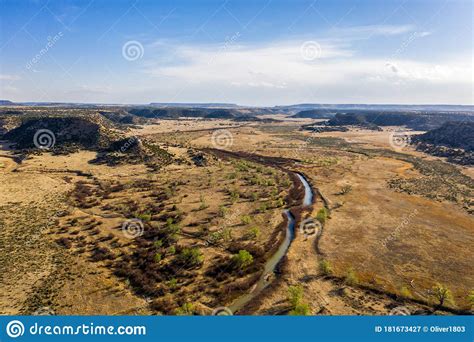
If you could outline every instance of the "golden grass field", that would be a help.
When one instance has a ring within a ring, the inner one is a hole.
[[[414,312],[456,313],[472,309],[467,295],[474,289],[474,275],[472,268],[474,237],[474,219],[472,215],[472,168],[463,168],[406,148],[395,152],[389,145],[389,130],[378,132],[359,130],[319,134],[305,132],[298,129],[309,120],[284,120],[279,123],[240,123],[224,120],[164,120],[127,133],[153,140],[174,156],[173,162],[157,171],[151,171],[144,165],[121,165],[113,167],[88,163],[96,156],[90,150],[55,157],[47,152],[31,156],[19,164],[9,157],[13,152],[5,149],[0,155],[0,223],[1,269],[0,314],[28,314],[47,309],[59,314],[211,314],[213,308],[230,305],[234,299],[250,290],[261,273],[261,266],[283,239],[285,222],[282,211],[290,200],[292,182],[285,170],[304,174],[313,187],[325,197],[330,214],[319,240],[304,238],[298,231],[271,285],[238,313],[247,314],[288,314],[288,286],[301,286],[311,314],[388,314],[392,308],[402,305]],[[127,238],[121,229],[123,222],[138,214],[146,222],[144,231],[169,229],[177,223],[180,229],[170,240],[158,243]],[[270,157],[285,158],[284,169],[267,161],[261,164],[244,156],[224,159],[204,148],[216,148],[213,135],[219,128],[231,132],[231,141],[218,149]],[[188,268],[175,266],[181,250],[197,248],[202,254],[201,264]],[[241,249],[252,251],[253,264],[244,269],[233,269],[229,266],[233,256]],[[437,309],[432,287],[439,283],[448,286],[453,299]],[[321,197],[316,195],[316,201],[302,217],[314,217],[323,204]],[[192,153],[203,153],[206,159],[205,166],[197,166],[192,159]],[[124,263],[141,273],[128,277],[120,273]],[[142,266],[141,258],[150,258],[150,249],[161,257]],[[323,260],[331,266],[332,274],[322,274],[320,264]],[[428,163],[434,169],[430,175],[422,168]],[[403,184],[403,189],[391,185],[394,179]]]

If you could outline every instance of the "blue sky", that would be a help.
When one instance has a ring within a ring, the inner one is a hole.
[[[248,105],[276,105],[298,103],[418,103],[473,104],[473,10],[471,1],[422,0],[354,1],[247,0],[235,1],[149,1],[94,0],[76,1],[0,1],[0,98],[16,101],[52,101],[118,103],[180,102],[227,102]]]

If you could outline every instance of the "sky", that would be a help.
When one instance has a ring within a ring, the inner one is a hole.
[[[20,101],[144,104],[152,102],[214,102],[256,106],[270,106],[303,103],[444,104],[474,104],[473,83],[473,5],[471,0],[352,0],[291,0],[165,1],[137,0],[133,1],[111,0],[59,1],[0,0],[0,99]]]

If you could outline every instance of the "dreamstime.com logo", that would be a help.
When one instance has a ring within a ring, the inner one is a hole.
[[[322,227],[321,223],[317,220],[311,218],[307,218],[300,223],[300,233],[307,239],[310,237],[316,237],[320,235],[321,233]]]
[[[213,132],[211,140],[215,148],[228,148],[232,146],[233,144],[233,136],[231,132],[227,130],[223,129],[220,129]]]
[[[147,331],[146,326],[140,325],[120,325],[116,326],[112,325],[95,325],[94,323],[69,325],[42,325],[36,322],[30,325],[26,328],[22,322],[18,320],[11,320],[6,327],[6,334],[11,338],[17,338],[24,335],[25,331],[29,335],[36,335],[40,336],[44,335],[65,336],[73,336],[77,335],[92,336],[100,335],[104,336],[109,335],[133,336],[138,335],[146,335]]]
[[[6,332],[8,336],[12,338],[16,338],[23,335],[25,331],[25,327],[24,327],[23,323],[17,320],[13,320],[8,323],[6,327]]]
[[[411,144],[411,136],[404,132],[396,131],[390,134],[389,138],[389,142],[392,148],[396,150],[401,150]]]
[[[124,236],[130,239],[133,239],[143,235],[144,231],[144,226],[143,222],[139,219],[131,219],[124,221],[121,228],[124,235]]]
[[[321,47],[319,43],[315,41],[306,41],[301,45],[300,49],[300,53],[302,58],[307,61],[312,61],[321,57],[321,53],[322,51]]]
[[[143,46],[140,42],[133,40],[131,41],[127,41],[122,47],[122,56],[128,61],[135,61],[142,58],[144,54],[144,48]]]
[[[47,129],[40,129],[35,132],[33,139],[33,142],[36,147],[40,149],[48,149],[52,148],[55,144],[56,140],[55,134],[51,131]]]

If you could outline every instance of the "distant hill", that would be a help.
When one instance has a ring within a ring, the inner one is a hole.
[[[240,107],[236,104],[224,103],[150,103],[150,106],[156,107],[179,108],[236,108]]]
[[[425,131],[440,127],[440,126],[449,121],[455,121],[474,122],[474,115],[469,113],[461,114],[456,114],[444,112],[429,113],[431,112],[421,113],[383,112],[373,111],[370,112],[360,111],[345,113],[337,113],[333,118],[328,121],[328,125],[333,126],[339,126],[354,125],[364,127],[370,127],[374,128],[380,126],[405,126],[414,130],[418,130]]]
[[[311,110],[306,110],[300,111],[291,117],[296,118],[305,118],[320,119],[333,118],[335,114],[332,112],[326,109],[309,109]]]
[[[465,165],[474,165],[474,122],[447,122],[438,128],[412,138],[412,142],[416,145],[417,149],[437,156],[447,157],[449,161]]]
[[[8,106],[17,105],[13,102],[8,100],[0,100],[0,106]]]
[[[99,115],[89,116],[51,117],[44,117],[28,118],[19,126],[6,133],[2,138],[15,142],[17,148],[22,149],[35,148],[35,134],[40,130],[50,130],[54,135],[54,146],[59,147],[66,145],[73,145],[79,148],[90,149],[94,150],[107,148],[113,140],[119,138],[107,128]]]

